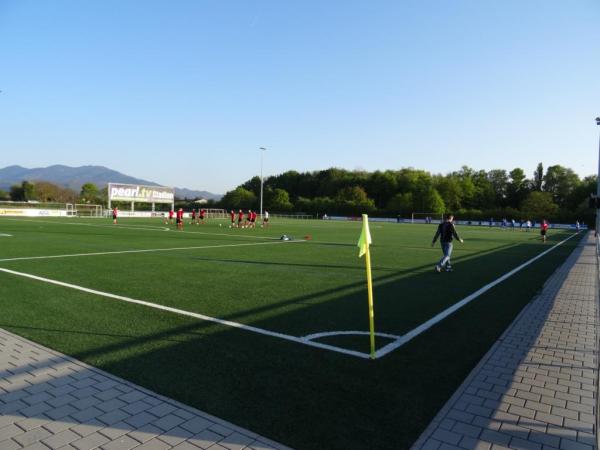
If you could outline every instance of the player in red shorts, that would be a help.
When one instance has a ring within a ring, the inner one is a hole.
[[[117,224],[118,210],[118,208],[116,207],[114,207],[112,212],[113,220],[113,224]]]
[[[171,223],[172,225],[173,221],[174,213],[173,209],[170,209],[168,213],[168,219],[165,220],[165,224]]]
[[[181,230],[183,230],[183,209],[181,208],[179,208],[177,212],[176,219],[177,228]]]
[[[548,228],[549,225],[545,219],[543,219],[541,224],[540,227],[540,232],[542,237],[542,241],[545,242],[546,242],[547,236],[546,236]]]
[[[254,211],[252,211],[251,214],[251,227],[254,228],[256,227],[256,223],[257,213]]]
[[[231,224],[231,228],[235,227],[235,213],[232,209],[230,212]]]
[[[242,225],[244,214],[242,210],[240,209],[238,213],[238,220],[237,227],[240,228],[242,227]]]
[[[191,220],[190,225],[194,224],[194,223],[196,220],[196,211],[197,210],[193,209],[191,215]]]
[[[205,213],[206,213],[205,209],[201,209],[199,214],[199,218],[198,222],[202,224],[206,223],[205,222]]]

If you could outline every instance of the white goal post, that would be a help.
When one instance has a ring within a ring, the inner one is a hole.
[[[444,214],[440,213],[428,212],[411,212],[411,223],[439,223],[443,222],[444,218]]]
[[[74,215],[81,217],[103,217],[103,209],[102,205],[96,204],[74,204]]]
[[[204,208],[206,214],[206,218],[209,219],[224,219],[228,217],[228,212],[224,209],[208,208]],[[201,207],[196,209],[198,210],[198,211],[202,209]]]

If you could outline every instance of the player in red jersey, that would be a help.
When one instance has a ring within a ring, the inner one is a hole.
[[[170,209],[168,213],[168,218],[169,219],[165,220],[165,224],[171,223],[172,225],[173,221],[174,213],[173,209]]]
[[[256,227],[256,223],[257,213],[255,211],[251,211],[251,227],[254,228]]]
[[[230,212],[231,224],[231,228],[235,227],[235,213],[232,209]]]
[[[541,224],[540,227],[540,232],[542,237],[542,241],[545,242],[546,242],[547,236],[546,236],[549,225],[545,219],[543,219]]]
[[[194,208],[191,213],[191,220],[190,225],[194,224],[194,223],[196,220],[196,211]]]
[[[205,216],[206,212],[204,208],[200,209],[199,218],[198,222],[202,224],[206,223],[205,222]]]
[[[183,230],[183,209],[181,208],[179,208],[177,212],[176,219],[177,228],[181,230]]]
[[[244,228],[248,228],[250,225],[251,215],[252,211],[250,210],[247,211],[246,216],[244,222]]]
[[[240,228],[242,227],[242,225],[244,214],[242,210],[240,209],[238,213],[238,222],[237,227]]]
[[[118,208],[116,207],[114,207],[112,212],[113,220],[113,224],[117,224],[118,210]]]

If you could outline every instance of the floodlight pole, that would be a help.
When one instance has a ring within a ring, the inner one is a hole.
[[[260,180],[261,184],[260,185],[260,216],[262,219],[263,215],[263,157],[264,153],[267,149],[264,147],[260,147],[261,155],[261,161]]]
[[[598,162],[597,185],[597,193],[596,195],[598,199],[600,196],[600,136],[599,138],[599,151],[598,156],[599,158]],[[600,218],[600,211],[599,207],[598,200],[596,200],[596,208],[597,206],[596,213],[596,225],[595,234],[597,237],[599,232]],[[595,119],[598,126],[600,126],[600,117],[598,117]]]

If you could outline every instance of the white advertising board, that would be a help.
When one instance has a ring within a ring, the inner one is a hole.
[[[0,216],[12,216],[35,217],[65,217],[68,215],[66,210],[39,209],[11,208],[0,209]]]
[[[174,189],[170,187],[137,185],[116,183],[108,183],[108,189],[109,201],[118,201],[142,203],[167,203],[172,204],[174,201]]]

